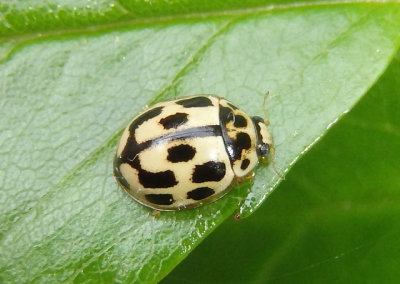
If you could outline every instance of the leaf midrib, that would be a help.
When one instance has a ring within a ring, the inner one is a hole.
[[[164,24],[182,21],[197,20],[204,20],[212,18],[237,17],[244,17],[249,15],[260,14],[268,12],[290,10],[312,7],[322,7],[346,5],[356,5],[363,4],[368,5],[385,4],[399,4],[399,2],[394,0],[393,1],[375,0],[369,1],[367,0],[343,1],[344,0],[331,2],[325,1],[311,2],[313,3],[302,2],[287,4],[267,5],[243,9],[239,9],[212,11],[196,13],[177,14],[153,17],[145,17],[127,20],[115,21],[110,23],[89,25],[78,28],[51,30],[39,30],[32,32],[22,33],[6,36],[0,36],[0,44],[7,41],[23,42],[38,39],[44,39],[50,37],[71,35],[83,33],[86,34],[97,33],[118,28],[144,26],[151,25]],[[125,8],[119,3],[118,7],[120,7],[127,14],[133,14]]]

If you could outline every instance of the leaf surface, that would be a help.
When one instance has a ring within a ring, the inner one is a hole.
[[[251,114],[270,118],[276,149],[275,167],[284,174],[306,149],[344,112],[351,108],[382,73],[399,44],[400,6],[396,4],[361,3],[357,4],[337,3],[333,5],[285,5],[275,8],[238,10],[234,13],[192,19],[172,18],[165,22],[154,21],[97,27],[92,31],[82,23],[77,25],[82,28],[66,32],[45,17],[36,20],[38,24],[48,23],[48,35],[30,37],[22,28],[4,37],[5,55],[0,66],[1,105],[0,138],[2,167],[0,173],[1,188],[0,225],[1,247],[0,269],[3,280],[17,282],[37,281],[44,282],[77,281],[134,281],[153,282],[162,278],[220,223],[239,209],[243,217],[255,210],[280,180],[272,167],[259,167],[254,186],[247,182],[235,188],[228,196],[213,204],[191,211],[161,214],[160,218],[154,218],[151,211],[134,202],[117,186],[112,175],[112,159],[122,129],[147,103],[189,94],[206,93],[222,95]],[[266,108],[263,102],[266,91],[270,92]],[[32,6],[32,10],[39,16],[41,7]],[[15,42],[20,42],[17,49],[9,49]],[[78,13],[77,20],[87,18]],[[16,16],[23,8],[14,10]],[[84,14],[84,7],[76,10]]]
[[[185,259],[162,283],[295,283],[376,283],[384,279],[384,283],[397,283],[400,276],[398,265],[400,250],[398,241],[400,212],[399,169],[400,105],[398,100],[400,93],[400,56],[397,56],[384,74],[358,105],[345,117],[303,158],[293,168],[282,183],[257,212],[242,222],[229,220],[223,224]],[[210,258],[217,250],[219,255],[210,264]]]

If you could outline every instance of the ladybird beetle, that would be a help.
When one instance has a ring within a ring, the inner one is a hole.
[[[119,184],[138,202],[148,207],[163,211],[171,211],[194,208],[219,199],[229,191],[235,183],[252,173],[259,160],[268,156],[271,150],[272,138],[263,119],[257,116],[251,117],[225,99],[213,96],[199,95],[159,103],[155,104],[133,119],[124,131],[118,146],[114,162],[114,174]]]

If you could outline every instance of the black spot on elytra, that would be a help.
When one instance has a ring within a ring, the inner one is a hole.
[[[212,189],[208,187],[200,187],[188,192],[187,194],[187,198],[190,199],[197,200],[201,200],[206,198],[210,196],[216,192]]]
[[[164,107],[156,107],[145,112],[137,118],[132,122],[129,128],[130,132],[134,132],[138,127],[146,121],[155,117],[161,113],[163,108]]]
[[[244,159],[241,164],[241,167],[239,167],[243,170],[247,169],[248,165],[249,167],[250,161],[249,159]]]
[[[174,163],[181,162],[185,162],[191,160],[194,156],[196,154],[196,150],[192,146],[183,144],[181,145],[175,146],[168,149],[168,153],[167,160]]]
[[[209,181],[218,181],[222,180],[225,175],[226,171],[226,168],[225,163],[221,162],[217,162],[211,161],[205,163],[201,165],[196,165],[192,175],[192,181],[195,183],[201,183]]]
[[[228,130],[226,126],[232,119],[232,113],[233,113],[232,109],[228,107],[224,107],[220,105],[219,110],[219,116],[221,124],[221,132],[224,142],[231,164],[240,159],[241,159],[243,150],[246,150],[251,148],[252,143],[251,139],[249,135],[243,132],[237,133],[235,138],[233,140],[228,134]],[[239,125],[244,125],[243,116],[237,115],[235,118],[235,122]]]
[[[240,149],[240,153],[242,149],[250,149],[251,145],[251,140],[250,136],[246,133],[240,132],[241,133],[237,133],[236,137],[236,141],[238,149]]]
[[[247,122],[246,118],[241,115],[236,115],[234,121],[234,126],[237,127],[245,127],[247,126]]]
[[[250,149],[251,145],[251,140],[249,135],[245,133],[241,132],[239,133],[238,133],[235,140],[231,139],[228,137],[225,142],[227,151],[231,161],[235,161],[241,159],[243,149],[244,150]]]
[[[145,197],[148,201],[154,204],[161,205],[170,205],[174,202],[173,197],[171,194],[146,194]]]
[[[179,183],[175,180],[175,176],[174,173],[170,170],[158,172],[152,173],[154,172],[149,172],[143,169],[139,169],[139,171],[138,175],[140,183],[146,188],[166,188],[174,186]]]
[[[146,111],[135,119],[129,126],[129,136],[125,146],[118,161],[118,166],[123,163],[127,163],[131,164],[130,162],[136,159],[137,155],[144,149],[141,145],[137,143],[135,135],[137,128],[145,122],[157,116],[162,112],[163,108],[164,107],[160,106]]]
[[[232,109],[228,108],[229,107],[224,107],[220,105],[220,111],[219,116],[221,124],[226,125],[228,122],[233,121],[234,115]]]
[[[121,164],[126,163],[138,171],[138,178],[141,185],[146,188],[165,188],[172,187],[178,184],[175,177],[174,173],[170,170],[157,172],[150,172],[143,169],[141,164],[139,155],[137,153],[134,157],[133,155],[134,154],[124,150],[123,154],[120,157],[116,157],[114,164],[114,172],[119,180],[123,178],[122,174],[119,169]],[[125,186],[128,188],[130,186]]]
[[[188,120],[187,118],[188,114],[184,113],[178,113],[171,115],[161,119],[159,122],[159,123],[163,125],[164,129],[178,128],[181,125],[187,122]]]
[[[204,107],[213,106],[212,102],[209,98],[205,97],[194,97],[192,98],[191,98],[180,100],[176,102],[177,104],[181,105],[186,108],[199,107]]]

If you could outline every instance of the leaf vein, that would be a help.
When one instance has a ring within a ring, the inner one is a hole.
[[[0,44],[10,40],[19,40],[21,44],[32,40],[64,35],[68,35],[86,33],[96,33],[107,30],[114,29],[121,27],[130,27],[144,25],[152,25],[166,23],[172,23],[177,21],[194,20],[201,20],[210,18],[223,17],[225,18],[230,17],[246,16],[254,14],[260,14],[275,11],[279,11],[299,9],[310,7],[325,7],[345,5],[366,4],[372,5],[375,4],[397,4],[400,2],[394,1],[375,0],[371,1],[366,0],[358,1],[344,1],[331,2],[325,1],[319,1],[311,3],[302,2],[291,4],[269,5],[248,8],[246,9],[239,9],[215,11],[181,14],[142,18],[124,20],[107,23],[97,24],[85,26],[78,28],[73,28],[65,29],[61,28],[57,30],[38,30],[27,33],[21,33],[13,35],[0,37]],[[132,12],[126,9],[121,3],[117,2],[122,11],[131,15],[132,15]]]

